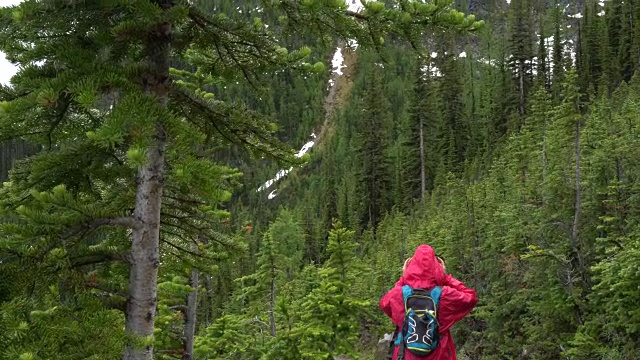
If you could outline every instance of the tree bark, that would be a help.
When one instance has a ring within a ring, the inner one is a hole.
[[[425,160],[424,134],[424,120],[422,115],[420,115],[419,131],[420,151],[420,157],[421,167],[420,171],[421,181],[421,203],[424,204],[425,200],[426,187]]]
[[[519,96],[519,112],[520,116],[524,116],[525,110],[525,99],[524,78],[524,65],[522,60],[520,60],[518,64],[519,64]]]
[[[272,268],[271,280],[270,299],[270,312],[269,316],[270,320],[270,328],[271,336],[275,337],[276,335],[275,309],[276,292],[275,281],[275,275],[276,277],[275,269],[275,265],[273,265]]]
[[[199,272],[195,269],[191,272],[190,285],[194,290],[188,295],[187,302],[187,309],[185,313],[184,345],[184,351],[183,360],[194,360],[194,344],[196,328],[197,304],[197,296],[199,284]]]
[[[134,214],[134,223],[130,256],[130,271],[125,328],[127,340],[123,356],[123,360],[153,360],[153,342],[154,326],[157,298],[157,276],[160,263],[159,254],[159,237],[161,205],[165,172],[164,168],[166,137],[164,119],[156,119],[154,138],[154,144],[148,151],[145,165],[139,168]],[[159,106],[167,107],[168,98],[170,46],[172,27],[170,23],[160,23],[147,34],[145,49],[149,68],[147,74],[142,78],[145,93],[155,96]],[[163,9],[171,8],[171,0],[159,0],[158,5]]]
[[[542,145],[541,159],[542,165],[542,180],[543,184],[545,184],[547,179],[547,150],[546,141],[547,143],[546,134],[546,124],[545,124],[543,129],[542,138],[543,136]],[[546,194],[545,196],[543,192],[543,202],[547,203],[546,202]]]
[[[210,275],[205,275],[204,280],[205,296],[203,300],[204,312],[203,311],[204,317],[204,326],[210,326],[213,322],[214,314],[213,303],[213,299],[212,280]]]

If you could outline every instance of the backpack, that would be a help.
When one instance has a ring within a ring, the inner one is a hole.
[[[438,332],[439,326],[437,318],[437,314],[442,287],[436,287],[430,290],[422,289],[414,289],[407,285],[402,287],[405,311],[405,316],[402,329],[399,332],[394,344],[400,347],[398,360],[403,360],[405,348],[417,356],[426,356],[432,353],[437,347],[439,340]]]

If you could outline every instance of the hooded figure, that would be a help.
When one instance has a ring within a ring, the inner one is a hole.
[[[391,319],[394,324],[401,328],[403,324],[405,313],[402,290],[402,286],[408,285],[414,288],[430,289],[436,286],[441,286],[442,288],[437,315],[439,326],[439,344],[435,351],[423,358],[407,350],[404,354],[404,360],[447,360],[456,359],[456,354],[450,330],[451,326],[470,312],[478,301],[475,291],[468,288],[461,282],[450,275],[446,275],[442,265],[436,256],[433,248],[427,245],[420,245],[414,255],[406,264],[405,271],[393,289],[383,296],[380,302],[380,307]],[[392,359],[397,360],[399,347],[395,346]]]

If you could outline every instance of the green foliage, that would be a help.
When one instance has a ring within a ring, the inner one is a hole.
[[[344,1],[181,1],[164,11],[154,1],[65,5],[54,1],[28,2],[2,11],[1,49],[22,67],[9,86],[0,88],[0,140],[15,139],[3,144],[1,173],[13,168],[0,193],[0,359],[118,359],[125,342],[123,311],[128,295],[131,213],[135,206],[139,169],[145,166],[160,118],[167,135],[162,213],[158,300],[154,335],[137,340],[154,343],[158,360],[183,356],[187,294],[198,293],[196,359],[329,359],[342,355],[365,359],[382,335],[394,329],[377,308],[378,299],[398,280],[403,260],[421,243],[431,244],[446,261],[448,270],[478,292],[481,301],[472,313],[452,329],[458,354],[480,359],[632,359],[640,357],[638,296],[640,141],[638,63],[640,13],[636,1],[583,1],[581,6],[561,0],[550,6],[540,1],[485,2],[455,1],[456,9],[477,9],[486,15],[486,25],[450,7],[451,1],[369,1],[359,14],[348,12]],[[147,92],[146,34],[163,20],[173,25],[171,69],[166,69],[171,80],[166,107]],[[338,39],[356,39],[361,47],[348,52],[348,70],[337,88],[325,88],[329,75],[322,72]],[[271,200],[255,190],[281,168],[303,163],[278,184],[278,196]],[[318,135],[312,154],[296,159],[292,148],[307,141],[311,132]],[[452,34],[451,30],[478,30],[474,39]],[[200,273],[200,286],[189,286],[191,272]]]
[[[301,319],[292,311],[293,309],[286,298],[281,297],[277,304],[277,310],[280,315],[282,325],[277,337],[271,338],[266,345],[266,353],[260,358],[266,360],[274,360],[278,359],[289,360],[295,360],[303,358],[300,352],[300,332],[298,322]]]
[[[100,359],[104,357],[118,358],[124,343],[123,322],[118,310],[104,310],[100,297],[108,297],[109,295],[99,291],[87,292],[74,296],[76,303],[67,305],[60,304],[58,297],[62,296],[59,289],[51,288],[49,294],[42,296],[38,302],[22,297],[16,297],[10,302],[2,303],[0,325],[3,329],[0,341],[7,343],[0,353],[0,358],[5,359]],[[78,313],[77,308],[85,310]]]
[[[364,92],[361,106],[363,114],[360,118],[361,122],[358,127],[360,130],[354,138],[356,145],[356,159],[360,166],[357,174],[359,181],[357,185],[358,193],[362,194],[359,200],[362,215],[360,225],[375,227],[379,223],[381,216],[389,206],[389,201],[386,194],[390,191],[390,179],[389,162],[387,153],[388,145],[388,134],[390,130],[388,105],[385,103],[385,99],[380,97],[383,89],[381,75],[378,69],[374,68],[364,73],[363,86],[366,91]],[[377,66],[373,64],[369,66]]]
[[[202,335],[196,338],[195,354],[197,359],[207,359],[211,358],[222,359],[238,359],[241,355],[243,359],[250,359],[257,350],[255,342],[251,332],[252,328],[250,320],[241,317],[236,315],[226,315],[217,319],[215,323],[203,331]]]
[[[314,288],[302,301],[301,308],[302,314],[297,325],[301,328],[301,337],[300,352],[303,359],[328,359],[334,356],[345,354],[351,355],[355,354],[355,344],[358,338],[358,332],[359,323],[369,302],[359,298],[350,286],[361,271],[355,252],[356,244],[353,238],[354,232],[342,228],[340,224],[336,223],[330,233],[328,247],[329,258],[319,273],[322,280],[318,287]]]

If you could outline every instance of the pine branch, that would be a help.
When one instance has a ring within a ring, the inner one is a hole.
[[[49,128],[47,132],[48,144],[48,150],[52,149],[53,142],[52,137],[53,132],[62,122],[64,120],[71,103],[71,99],[64,99],[67,101],[64,101],[56,119],[53,123]]]
[[[67,239],[80,233],[84,231],[92,230],[98,227],[103,226],[118,226],[128,228],[133,228],[137,225],[133,217],[128,216],[124,217],[110,218],[105,218],[97,219],[82,223],[75,226],[68,230],[62,237],[63,239]]]
[[[286,164],[292,164],[292,160],[278,154],[284,150],[275,137],[267,137],[262,130],[247,124],[242,124],[249,128],[241,130],[233,126],[229,119],[233,114],[234,109],[229,109],[224,112],[220,112],[201,99],[194,97],[186,90],[178,86],[173,85],[171,88],[171,96],[175,98],[178,103],[184,102],[188,102],[193,108],[197,109],[200,114],[204,119],[209,120],[208,124],[214,127],[216,131],[231,143],[236,144],[240,143],[249,148],[255,149],[280,161]],[[245,118],[255,119],[255,114],[249,111],[242,112]],[[252,136],[258,140],[257,144],[252,143],[247,139]],[[226,127],[224,132],[216,120]],[[191,116],[187,116],[188,120],[192,121]],[[235,138],[231,140],[230,133]]]
[[[181,198],[167,194],[165,192],[164,197],[181,203],[187,203],[195,205],[195,206],[200,205],[206,205],[206,202],[195,199],[187,199]],[[166,189],[170,189],[177,190],[176,188],[166,185],[168,186],[165,186]]]
[[[99,284],[94,282],[89,282],[91,283],[86,283],[83,285],[87,288],[93,289],[100,290],[113,295],[117,295],[118,296],[126,299],[128,296],[127,294],[123,293],[118,290],[107,287],[104,285]]]
[[[199,28],[209,35],[209,40],[212,42],[218,57],[221,61],[226,58],[232,62],[231,68],[239,69],[242,73],[244,78],[249,82],[250,86],[257,89],[258,85],[256,83],[250,60],[241,61],[237,55],[238,54],[244,55],[250,59],[254,59],[263,63],[272,64],[278,64],[274,61],[271,61],[269,56],[265,56],[263,52],[263,48],[268,48],[273,51],[277,45],[275,39],[268,38],[266,33],[259,33],[253,32],[245,27],[240,27],[238,23],[222,23],[212,20],[206,15],[191,7],[188,16],[193,22]],[[243,40],[251,37],[253,35],[255,41]]]
[[[118,310],[122,312],[126,312],[126,305],[127,303],[125,299],[117,297],[110,296],[98,295],[103,304],[105,308],[114,310]]]
[[[174,248],[175,249],[188,254],[201,258],[207,258],[207,257],[203,255],[184,248],[169,241],[162,237],[160,239],[161,242],[166,244]],[[165,230],[162,231],[162,232],[176,237],[188,243],[188,242],[191,242],[183,236],[177,233],[171,231]]]
[[[360,13],[348,10],[347,10],[343,13],[347,16],[355,18],[360,20],[369,21],[369,17]]]
[[[184,354],[184,350],[182,349],[170,349],[162,350],[158,349],[154,351],[156,352],[156,353],[168,355],[179,359],[180,357],[181,359]]]
[[[127,253],[105,253],[103,254],[98,254],[81,258],[71,260],[71,267],[75,268],[88,265],[100,264],[101,263],[115,261],[125,262],[128,263],[129,261],[129,257]]]
[[[23,137],[27,137],[32,135],[36,135],[48,133],[45,131],[34,131],[32,132],[28,132],[16,134],[12,134],[4,135],[0,138],[0,142],[23,138]]]
[[[198,235],[205,237],[210,240],[230,250],[240,251],[242,249],[239,247],[234,245],[233,243],[220,240],[214,235],[220,235],[217,233],[210,227],[205,227],[207,228],[202,228],[198,231]],[[181,231],[186,234],[192,233],[187,229],[184,228],[179,225],[165,222],[163,222],[160,224],[165,226],[161,228],[161,232],[178,237],[186,243],[200,244],[201,242],[191,236],[188,238],[186,238],[182,235],[173,231],[167,229],[166,227],[169,226]],[[193,226],[194,228],[198,229],[197,227]]]

